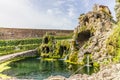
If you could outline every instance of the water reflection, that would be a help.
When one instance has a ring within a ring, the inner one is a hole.
[[[63,60],[47,61],[41,59],[35,58],[28,58],[26,59],[10,63],[11,64],[7,65],[11,67],[11,69],[3,71],[3,74],[7,74],[9,76],[16,77],[20,79],[29,79],[42,80],[52,75],[61,75],[67,77],[68,77],[72,74],[78,69],[80,68],[80,65],[74,65],[76,64],[72,65],[74,64],[65,63]],[[76,73],[85,73],[86,71],[85,67],[84,69],[83,69]],[[69,70],[68,67],[71,65],[72,66]]]
[[[48,76],[55,75],[62,75],[68,77],[69,77],[69,76],[71,73],[68,68],[67,68],[69,64],[65,63],[63,63],[65,62],[61,60],[51,61],[45,61],[41,59],[31,58],[27,58],[29,59],[26,59],[10,63],[11,64],[7,65],[11,67],[11,69],[7,70],[4,71],[3,74],[7,74],[9,76],[16,77],[22,79],[32,79],[41,80],[48,77]]]

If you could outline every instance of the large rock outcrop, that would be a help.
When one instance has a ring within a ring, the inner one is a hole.
[[[113,36],[115,31],[116,26],[115,25],[114,26],[115,22],[112,18],[111,12],[110,11],[108,7],[103,5],[97,5],[97,4],[93,7],[93,11],[91,11],[85,14],[81,14],[79,18],[79,24],[75,30],[74,29],[74,34],[73,38],[76,43],[76,44],[79,49],[78,58],[78,62],[81,62],[85,56],[83,55],[87,53],[92,54],[92,60],[95,61],[102,61],[107,58],[111,59],[113,55],[115,55],[116,42],[118,33],[116,36]]]
[[[79,20],[79,24],[75,30],[74,29],[74,34],[71,47],[71,53],[69,57],[69,60],[74,62],[73,60],[78,61],[77,63],[84,61],[85,59],[86,54],[92,56],[92,62],[94,67],[94,61],[100,63],[99,72],[95,73],[94,73],[91,75],[82,74],[78,74],[71,76],[68,78],[61,77],[61,79],[59,75],[59,80],[119,80],[120,78],[120,64],[112,64],[115,62],[120,62],[120,18],[119,16],[120,0],[116,0],[118,3],[117,8],[115,8],[118,12],[118,13],[116,13],[118,17],[117,18],[118,22],[116,23],[112,18],[111,12],[107,6],[99,5],[95,5],[93,9],[94,10],[85,14],[80,15]],[[53,80],[54,78],[57,79],[57,76],[48,78],[47,80]],[[91,67],[88,65],[84,65],[89,67]],[[105,64],[101,64],[101,62],[103,63]],[[107,63],[107,67],[106,65]],[[78,56],[75,56],[76,55]]]

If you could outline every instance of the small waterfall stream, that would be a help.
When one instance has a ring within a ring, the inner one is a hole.
[[[87,68],[87,72],[89,75],[90,70],[90,66],[89,61],[90,63],[89,59],[89,55],[87,55],[87,66],[86,64]]]

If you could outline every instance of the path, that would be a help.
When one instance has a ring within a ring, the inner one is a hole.
[[[7,61],[14,58],[23,57],[30,57],[37,56],[37,50],[35,49],[33,50],[27,50],[29,51],[20,52],[16,53],[3,56],[0,56],[0,63]]]

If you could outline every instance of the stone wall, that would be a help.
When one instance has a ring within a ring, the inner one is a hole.
[[[44,29],[22,29],[8,28],[0,28],[0,39],[17,39],[30,38],[34,38],[41,37],[47,32],[53,34],[54,35],[63,36],[67,35],[66,36],[73,32],[73,30],[54,30],[50,29],[52,30]]]

